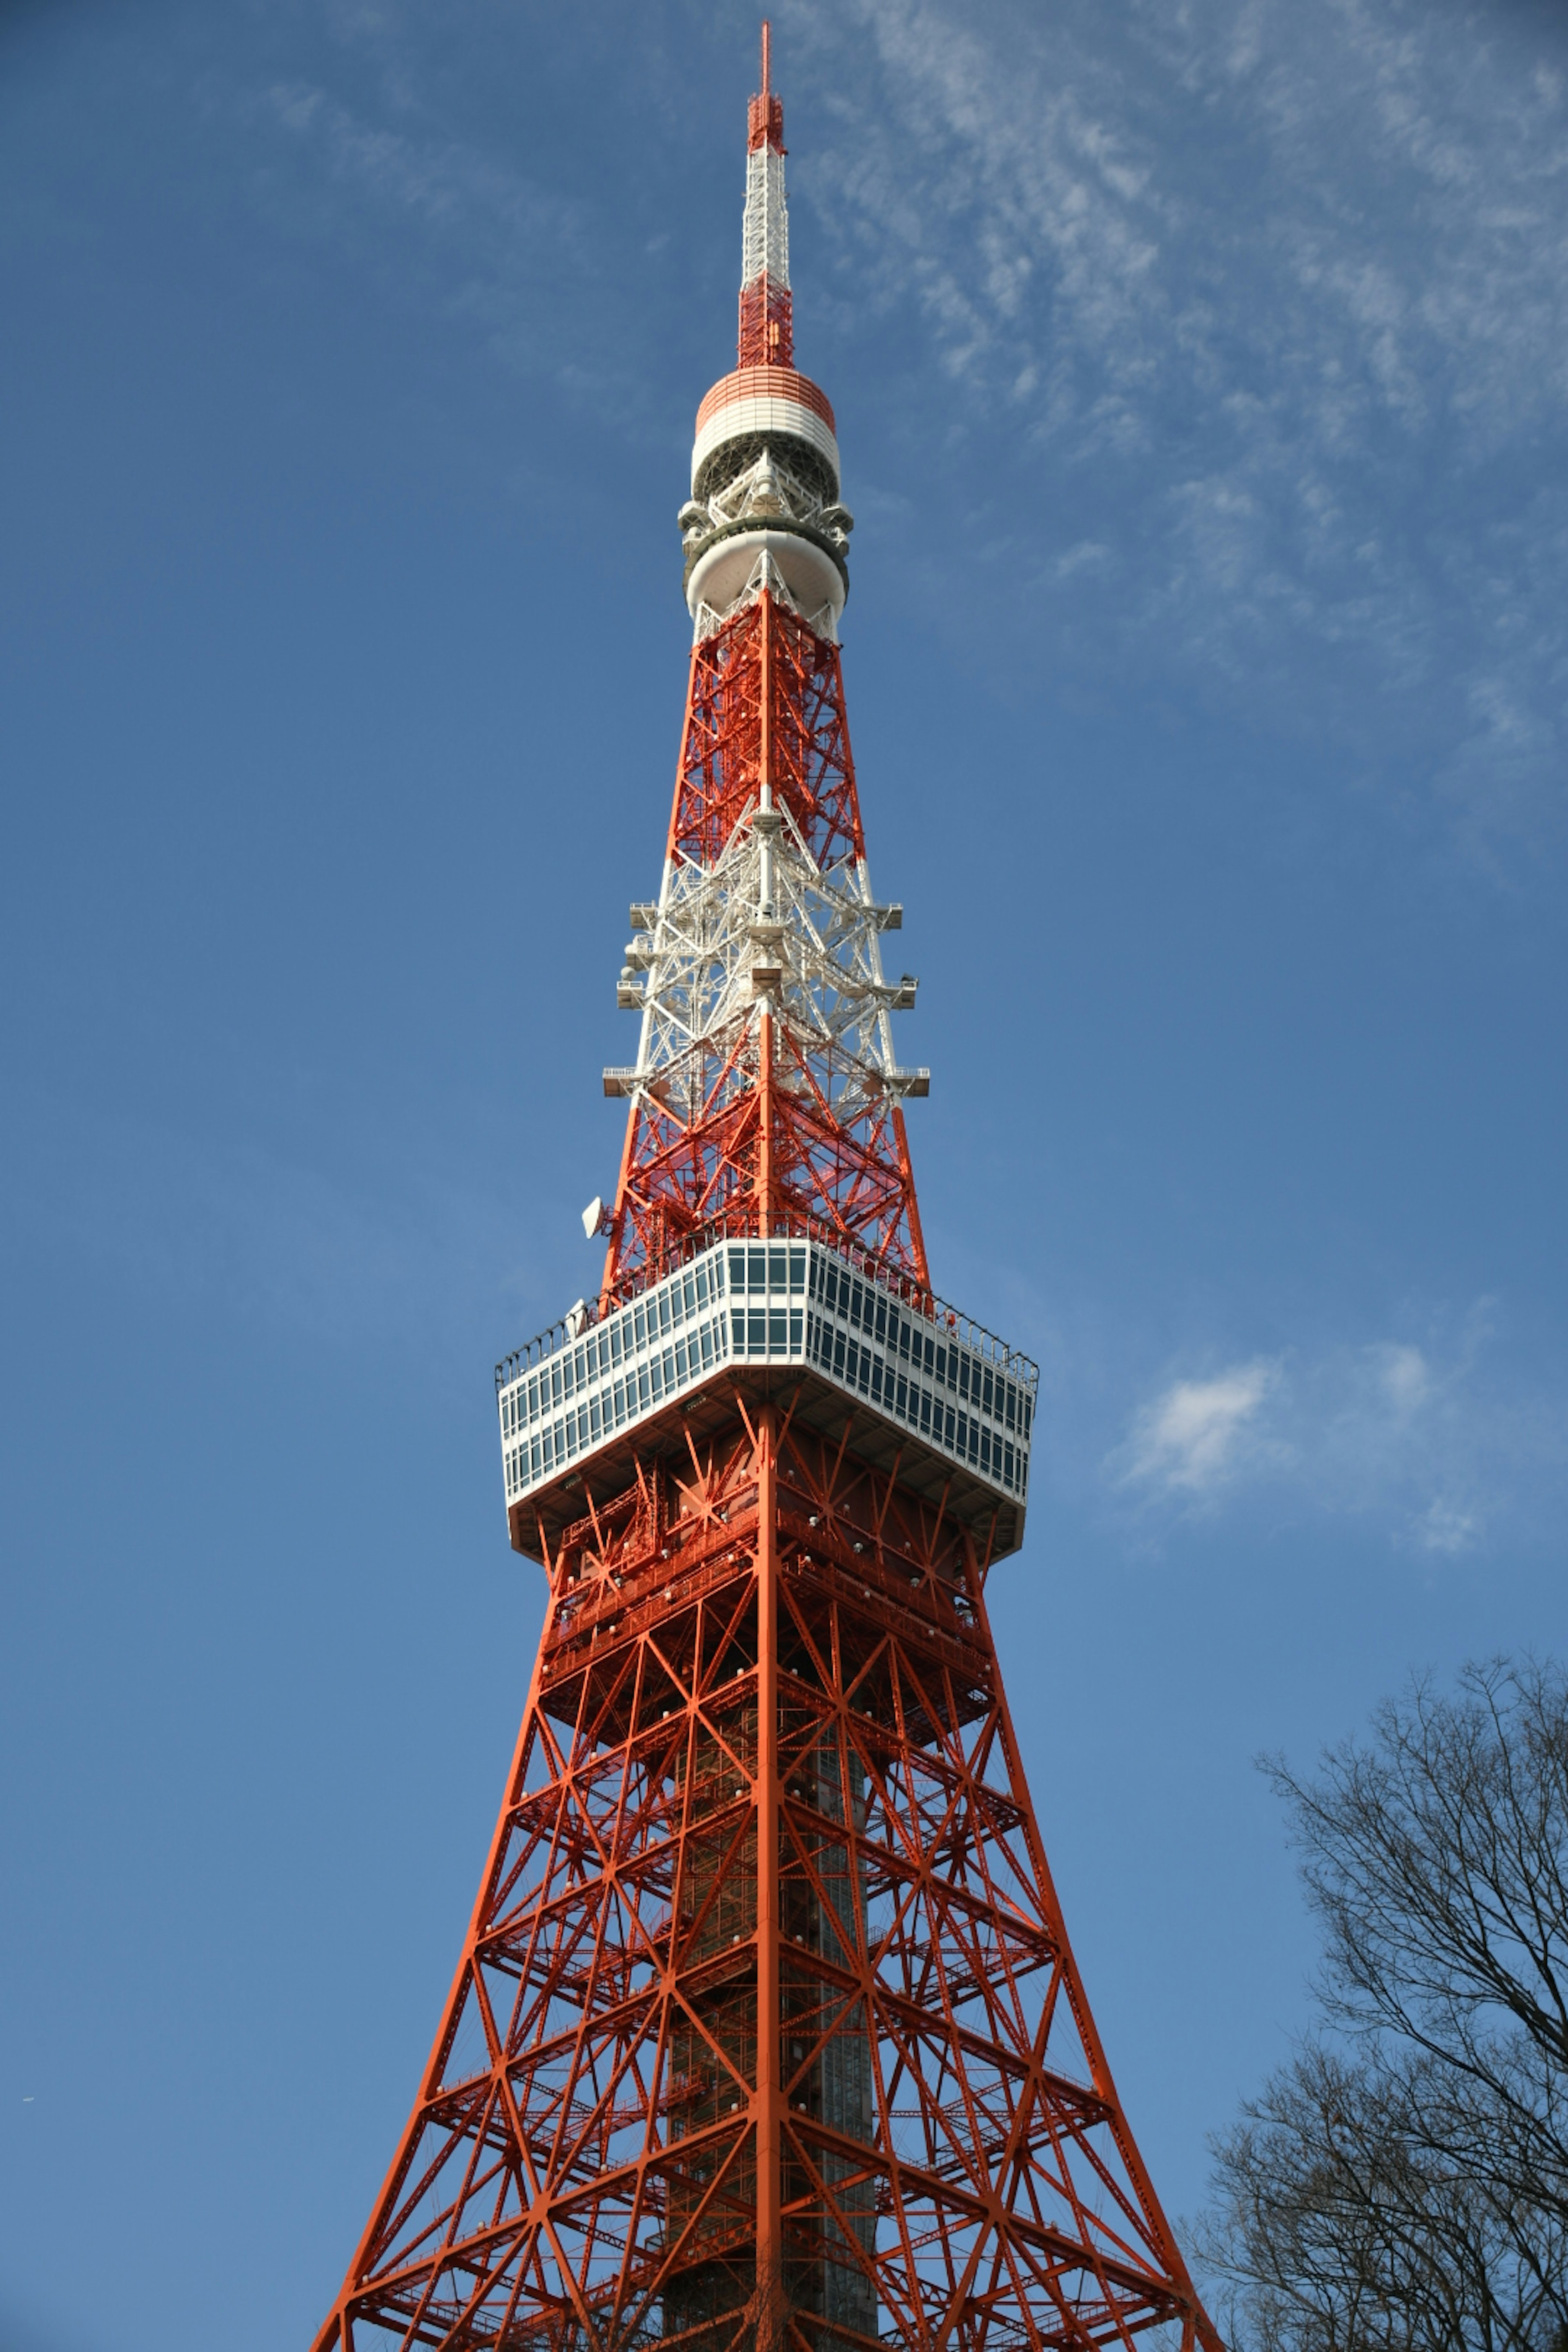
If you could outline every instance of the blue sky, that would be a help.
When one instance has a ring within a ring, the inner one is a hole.
[[[246,2352],[306,2337],[340,2274],[414,2089],[470,1905],[538,1634],[539,1579],[505,1549],[492,1362],[592,1285],[577,1211],[613,1182],[620,1124],[597,1076],[627,1047],[612,1000],[627,901],[656,885],[688,642],[676,530],[696,401],[731,361],[754,15],[735,5],[58,5],[0,13],[0,985],[4,1004],[4,1633],[0,1640],[0,2341],[8,2352],[181,2352],[212,2338]],[[1044,1403],[1026,1548],[992,1595],[1040,1819],[1124,2099],[1172,2210],[1202,2204],[1205,2143],[1303,2021],[1312,1946],[1257,1752],[1308,1759],[1410,1672],[1510,1646],[1567,1647],[1568,1317],[1563,1272],[1564,675],[1568,658],[1568,24],[1531,0],[1064,0],[1057,6],[788,0],[774,14],[789,143],[798,356],[835,400],[856,533],[845,664],[873,867],[923,983],[902,1047],[934,1074],[910,1127],[937,1284],[1040,1360]]]

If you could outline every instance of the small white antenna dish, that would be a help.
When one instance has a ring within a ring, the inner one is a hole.
[[[571,1339],[574,1339],[580,1336],[587,1319],[587,1307],[585,1300],[580,1299],[568,1311],[564,1320],[566,1329]]]
[[[585,1237],[591,1241],[598,1231],[604,1212],[604,1203],[601,1197],[595,1196],[582,1212],[582,1222]]]

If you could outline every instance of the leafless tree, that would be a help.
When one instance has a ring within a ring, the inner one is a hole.
[[[1278,1759],[1265,1767],[1288,1806],[1309,1898],[1324,1931],[1317,2030],[1215,2146],[1215,2200],[1203,2241],[1236,2344],[1265,2352],[1568,2352],[1568,1677],[1556,1666],[1500,1661],[1467,1670],[1451,1696],[1424,1682],[1375,1714],[1371,1740],[1327,1752],[1314,1779],[1298,1779]]]

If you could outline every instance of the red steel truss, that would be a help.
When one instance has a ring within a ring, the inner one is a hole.
[[[731,2352],[1125,2346],[1149,2329],[1219,2352],[1128,2128],[1069,1947],[1026,1790],[984,1607],[984,1543],[770,1404],[750,1411],[738,1393],[729,1433],[642,1469],[633,1488],[586,1511],[549,1556],[550,1607],[512,1771],[466,1945],[409,2126],[316,2352],[414,2345],[582,2352],[644,2345]]]
[[[867,1248],[925,1285],[929,1279],[902,1108],[887,1093],[843,1084],[830,1046],[765,1013],[729,1037],[704,1041],[634,1106],[628,1120],[603,1286],[606,1300],[668,1269],[695,1235],[748,1214],[759,1233],[826,1232]],[[864,857],[865,845],[847,721],[839,650],[766,591],[695,647],[666,857],[712,866],[765,783],[795,821],[816,864],[825,868]]]
[[[952,1410],[911,1415],[903,1364],[941,1383],[961,1319],[932,1299],[897,1086],[915,1076],[810,1019],[802,982],[790,991],[763,889],[747,986],[674,1054],[621,1074],[634,1087],[599,1311],[650,1286],[705,1236],[807,1234],[844,1260],[843,1285],[751,1312],[757,1280],[772,1300],[797,1252],[760,1246],[725,1253],[747,1298],[675,1343],[675,1389],[629,1371],[568,1414],[578,1452],[516,1449],[512,1539],[546,1569],[549,1605],[512,1769],[463,1951],[407,2126],[314,2352],[1036,2352],[1131,2346],[1152,2330],[1169,2352],[1220,2352],[1130,2132],[1072,1955],[1025,1781],[985,1607],[986,1575],[1022,1522],[1009,1439],[1005,1494]],[[863,930],[893,911],[871,907],[837,648],[759,575],[696,646],[666,859],[707,889],[732,842],[792,825],[802,870],[855,877]],[[581,1309],[528,1354],[530,1412],[583,1394],[572,1352],[647,1333],[641,1297],[595,1339]],[[1028,1425],[1012,1360],[959,1389],[975,1417],[1005,1393],[1020,1465]],[[840,1297],[860,1339],[754,1362]],[[765,57],[752,145],[783,149]],[[895,998],[865,959],[846,982]]]

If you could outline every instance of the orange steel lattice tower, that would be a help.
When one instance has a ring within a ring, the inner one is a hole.
[[[616,1202],[584,1215],[610,1242],[602,1291],[498,1368],[498,1394],[510,1541],[547,1570],[550,1603],[511,1772],[461,1958],[409,2123],[316,2348],[492,2347],[525,2352],[852,2352],[1126,2345],[1140,2335],[1220,2352],[1128,2128],[1072,1956],[1026,1789],[985,1609],[987,1572],[1022,1541],[1036,1369],[931,1292],[901,1111],[927,1080],[895,1061],[889,1023],[916,984],[884,975],[880,943],[902,916],[870,892],[837,646],[848,532],[831,406],[793,363],[782,132],[764,33],[763,89],[751,107],[739,367],[702,401],[682,530],[695,647],[673,811],[658,898],[637,905],[618,1001],[641,1014],[637,1061],[604,1077],[631,1106]]]

